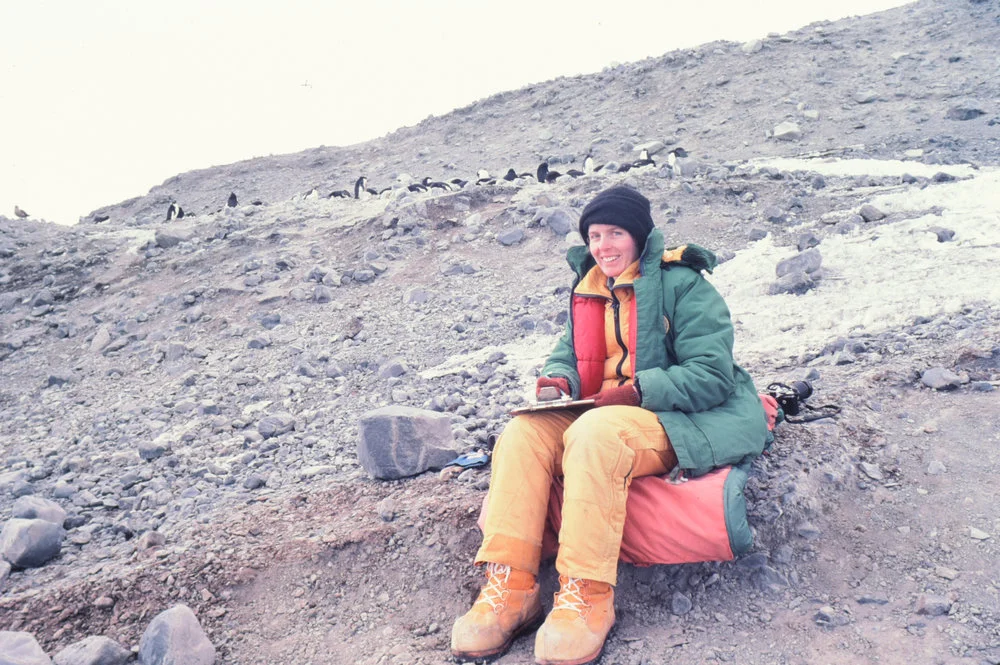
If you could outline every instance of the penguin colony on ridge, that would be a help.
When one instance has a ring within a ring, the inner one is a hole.
[[[533,181],[540,183],[552,183],[561,178],[568,177],[576,178],[595,174],[604,169],[605,164],[595,165],[592,154],[588,151],[583,163],[583,170],[570,169],[564,174],[558,171],[550,170],[548,162],[544,161],[538,165],[535,174],[525,172],[519,173],[510,167],[500,181],[510,183]],[[387,187],[377,190],[368,186],[367,176],[361,176],[355,181],[353,195],[347,190],[335,190],[322,197],[328,199],[334,198],[363,200],[373,197],[377,197],[392,191],[393,187]],[[409,192],[426,192],[432,189],[446,191],[462,190],[470,181],[454,178],[446,182],[433,180],[428,175],[418,183],[412,183],[406,186]],[[615,172],[624,173],[633,169],[656,166],[656,162],[650,156],[647,149],[642,149],[637,160],[619,165]],[[677,159],[687,158],[688,154],[682,147],[676,147],[666,153],[666,164],[676,177],[681,175],[681,167]],[[475,185],[495,185],[499,180],[491,175],[486,169],[478,169]],[[175,203],[171,203],[167,216],[167,220],[184,217],[184,211]],[[317,188],[313,188],[301,195],[303,199],[314,199],[320,196]],[[226,207],[236,207],[238,203],[235,192],[230,192]],[[20,219],[29,216],[15,205],[15,213]],[[262,201],[254,200],[253,205],[261,205]]]

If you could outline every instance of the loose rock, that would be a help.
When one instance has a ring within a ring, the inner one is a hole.
[[[139,664],[144,665],[213,665],[216,658],[215,649],[204,632],[192,610],[185,605],[178,605],[161,613],[155,617],[144,632],[139,644]]]
[[[42,519],[11,519],[4,525],[0,538],[0,554],[15,567],[28,568],[41,566],[59,554],[65,533],[62,526]]]
[[[103,636],[90,636],[80,641],[72,644],[56,654],[53,660],[55,665],[123,665],[131,658],[132,653],[110,638]]]
[[[52,661],[44,652],[32,634],[25,632],[0,631],[0,665],[51,665]]]

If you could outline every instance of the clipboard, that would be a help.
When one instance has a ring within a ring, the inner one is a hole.
[[[594,405],[595,401],[593,398],[576,400],[566,399],[560,399],[538,402],[515,408],[509,412],[511,416],[521,415],[527,413],[557,410],[590,408]]]

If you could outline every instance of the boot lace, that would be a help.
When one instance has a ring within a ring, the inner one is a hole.
[[[503,607],[510,591],[507,586],[511,570],[510,566],[489,562],[487,566],[488,582],[481,590],[475,604],[488,604],[493,612],[499,612]]]
[[[583,583],[584,579],[568,577],[563,579],[561,587],[554,600],[553,611],[561,609],[573,611],[578,614],[583,615],[589,608],[589,604],[584,597]]]

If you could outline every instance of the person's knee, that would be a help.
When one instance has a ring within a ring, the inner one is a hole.
[[[560,441],[559,433],[555,431],[549,432],[545,424],[538,419],[530,416],[521,415],[514,418],[506,425],[502,434],[496,444],[494,454],[515,455],[536,452],[541,448],[550,448]]]
[[[614,407],[610,406],[597,409],[593,409],[585,412],[567,429],[564,438],[564,442],[599,439],[616,440],[620,439],[624,430],[631,425],[629,421],[616,412],[625,407]]]
[[[575,461],[604,459],[613,461],[620,456],[623,445],[619,431],[613,427],[609,427],[607,423],[594,423],[590,424],[578,422],[568,429],[564,437],[564,447],[563,462],[564,466],[572,466]]]

